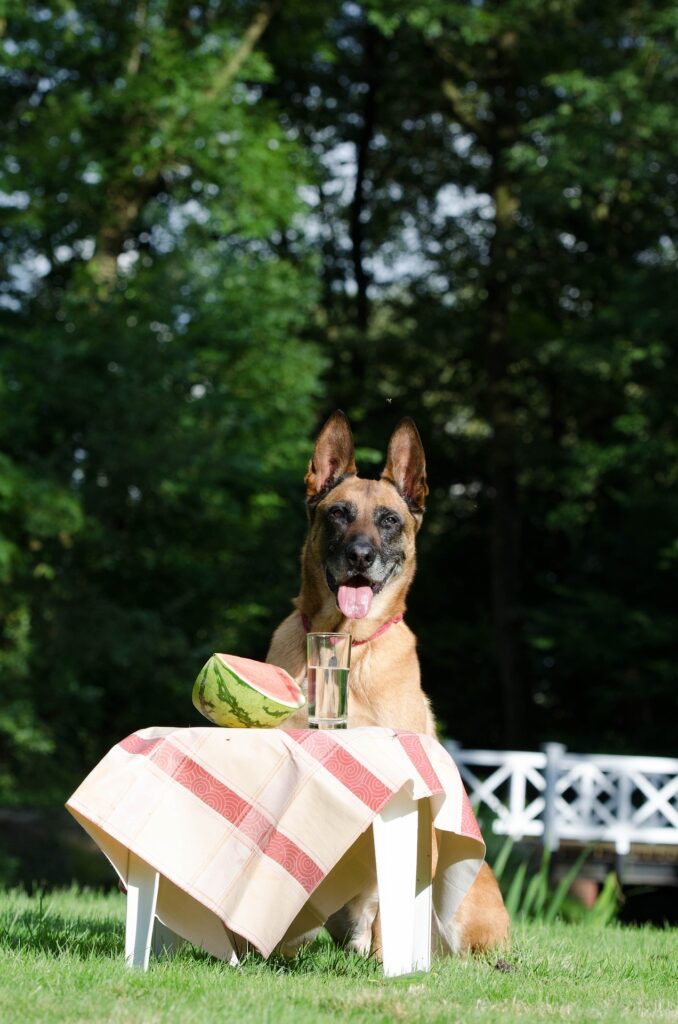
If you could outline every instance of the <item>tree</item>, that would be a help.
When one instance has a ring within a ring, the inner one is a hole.
[[[668,714],[675,619],[666,587],[674,568],[672,475],[659,468],[675,464],[674,416],[668,395],[676,376],[670,292],[675,266],[676,144],[669,125],[676,78],[675,12],[671,4],[553,3],[424,3],[413,6],[374,0],[332,18],[330,39],[316,34],[312,51],[289,48],[284,34],[266,41],[277,69],[274,92],[326,171],[317,206],[326,266],[327,347],[335,361],[327,381],[336,403],[352,410],[370,441],[386,435],[386,421],[405,411],[421,421],[434,483],[415,592],[425,681],[448,728],[467,742],[520,744],[555,735],[575,743],[607,746],[670,749],[671,739],[648,708],[641,733],[636,727],[643,688]],[[349,258],[357,199],[360,203],[362,271]],[[315,12],[306,23],[312,36],[324,12]],[[362,292],[366,292],[372,311],[365,329]]]
[[[75,782],[114,740],[145,723],[199,721],[189,702],[192,682],[206,656],[218,648],[263,655],[272,617],[287,607],[301,533],[301,511],[285,531],[296,476],[301,480],[322,361],[301,334],[316,297],[313,262],[305,252],[285,255],[283,237],[303,209],[296,188],[306,177],[305,155],[280,127],[276,106],[262,95],[271,68],[255,48],[275,5],[204,6],[142,2],[15,8],[5,26],[6,71],[2,80],[5,222],[0,240],[5,277],[1,312],[3,565],[8,594],[3,600],[4,637],[0,731],[3,800],[49,800]]]

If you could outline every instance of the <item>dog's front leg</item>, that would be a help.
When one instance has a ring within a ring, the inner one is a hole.
[[[364,955],[367,955],[374,950],[373,933],[375,922],[378,918],[378,896],[376,887],[371,891],[359,894],[328,919],[325,926],[333,939],[338,945],[344,946]],[[381,942],[379,937],[379,948]]]
[[[382,944],[381,921],[379,910],[378,908],[372,925],[372,929],[370,955],[381,961],[383,960],[382,949]]]

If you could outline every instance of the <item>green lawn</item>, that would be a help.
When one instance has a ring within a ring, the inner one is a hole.
[[[182,1024],[237,1021],[305,1024],[346,1019],[372,1024],[395,1021],[438,1022],[533,1021],[678,1022],[678,931],[666,930],[565,925],[520,925],[516,931],[512,950],[506,957],[514,969],[508,973],[495,968],[496,959],[438,960],[430,974],[384,981],[376,964],[345,954],[322,940],[291,962],[250,959],[237,971],[187,946],[176,958],[153,961],[147,975],[127,970],[122,963],[124,896],[71,891],[38,898],[13,892],[0,894],[0,1018],[1,1024],[131,1022],[178,1022]]]

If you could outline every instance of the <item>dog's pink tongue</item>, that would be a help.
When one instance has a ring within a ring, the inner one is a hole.
[[[370,586],[351,587],[343,585],[338,587],[338,600],[339,608],[346,617],[352,619],[359,619],[365,617],[368,613],[372,604],[373,592]]]

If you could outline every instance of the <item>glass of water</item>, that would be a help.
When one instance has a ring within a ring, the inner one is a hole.
[[[309,729],[342,729],[347,727],[348,680],[351,654],[351,635],[342,633],[308,633],[307,638],[307,664]]]

